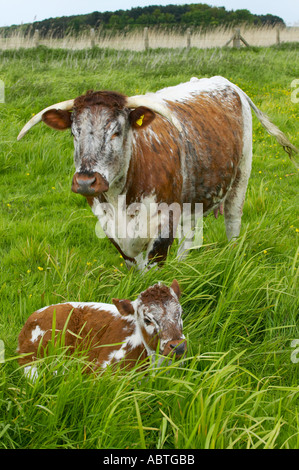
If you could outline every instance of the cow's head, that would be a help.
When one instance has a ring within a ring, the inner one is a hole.
[[[141,130],[151,123],[157,112],[171,121],[181,130],[179,124],[167,107],[147,96],[133,97],[127,97],[115,92],[100,91],[96,92],[90,91],[76,99],[56,104],[45,109],[32,118],[24,127],[18,137],[18,141],[34,125],[41,120],[50,127],[59,130],[71,129],[74,140],[75,153],[74,157],[76,171],[73,178],[72,191],[87,196],[97,196],[109,190],[110,186],[120,183],[127,171],[130,159],[130,129]]]
[[[138,326],[138,330],[142,338],[149,355],[154,355],[158,348],[160,355],[181,357],[186,351],[187,344],[183,333],[182,312],[182,308],[179,301],[180,293],[180,287],[175,279],[169,287],[158,283],[141,293],[135,301],[113,299],[114,303],[122,315],[134,315]]]

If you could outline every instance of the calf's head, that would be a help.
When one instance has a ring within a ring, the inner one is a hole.
[[[159,349],[160,355],[181,357],[186,351],[187,346],[184,334],[183,336],[182,309],[179,301],[180,293],[180,287],[175,279],[169,288],[159,283],[142,292],[135,301],[113,299],[114,303],[122,315],[134,315],[137,323],[137,330],[141,336],[145,347],[149,355],[153,354]]]

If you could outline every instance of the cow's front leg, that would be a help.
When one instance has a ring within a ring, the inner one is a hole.
[[[117,249],[126,263],[126,267],[129,269],[132,267],[136,267],[136,262],[135,258],[130,257],[125,254],[122,250],[118,244],[112,237],[108,237],[109,239],[112,243]]]
[[[152,269],[155,265],[157,267],[163,264],[167,257],[169,249],[173,243],[181,213],[180,205],[178,203],[174,203],[170,206],[161,203],[152,214],[149,224],[151,238],[148,243],[146,249],[135,258],[138,269],[141,271]]]

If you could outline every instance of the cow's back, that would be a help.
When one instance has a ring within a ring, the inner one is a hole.
[[[111,352],[120,348],[122,343],[128,335],[133,334],[135,328],[135,324],[119,314],[113,305],[109,306],[105,304],[87,303],[75,303],[77,302],[53,305],[39,310],[33,313],[27,320],[19,335],[18,346],[18,352],[23,356],[19,358],[19,363],[23,365],[34,360],[39,356],[43,356],[45,348],[52,337],[54,329],[56,340],[59,333],[64,332],[63,345],[67,346],[70,353],[76,348],[88,351],[88,359],[91,361],[97,360],[98,365],[107,360]]]
[[[175,127],[164,118],[158,115],[151,125],[146,128],[143,133],[136,133],[134,142],[135,146],[135,153],[138,157],[134,163],[134,168],[140,175],[139,179],[136,174],[131,178],[134,182],[132,201],[136,196],[137,192],[142,192],[141,186],[149,193],[154,187],[158,201],[188,203],[202,202],[204,213],[212,209],[225,195],[236,176],[243,148],[243,129],[242,106],[240,96],[232,84],[221,77],[214,77],[210,79],[195,80],[173,87],[165,88],[152,95],[153,99],[163,102],[168,106],[182,125],[183,130],[180,134]],[[160,183],[155,185],[155,181]]]
[[[182,195],[182,202],[202,202],[204,213],[221,200],[228,190],[237,173],[238,166],[242,155],[243,143],[243,130],[242,109],[239,96],[232,88],[227,91],[213,95],[206,93],[201,94],[186,102],[168,106],[175,108],[177,114],[184,123],[181,146],[181,160],[183,180]]]

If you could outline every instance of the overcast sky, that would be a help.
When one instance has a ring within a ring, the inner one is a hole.
[[[180,4],[205,3],[214,6],[224,6],[227,10],[248,9],[251,13],[260,14],[265,14],[270,13],[281,17],[289,26],[299,22],[299,0],[205,0],[201,1],[175,0],[108,0],[52,0],[48,1],[42,0],[0,0],[0,26],[15,24],[27,23],[53,17],[90,13],[94,11],[114,11],[120,9],[124,10],[139,6],[157,5]]]

